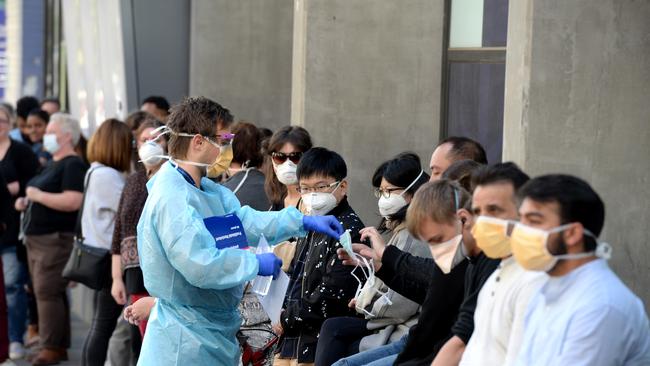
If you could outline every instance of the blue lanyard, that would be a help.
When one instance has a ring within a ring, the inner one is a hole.
[[[179,166],[176,167],[178,168],[176,168],[186,181],[190,184],[194,186],[196,186],[195,182],[191,175],[189,173]]]

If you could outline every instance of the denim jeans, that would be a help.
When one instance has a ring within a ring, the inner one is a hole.
[[[374,366],[391,366],[394,362],[399,354],[405,347],[408,335],[405,335],[397,341],[386,345],[350,356],[342,359],[333,364],[332,366],[359,366],[363,365]]]
[[[18,261],[15,247],[10,247],[2,250],[2,259],[5,289],[8,312],[9,336],[10,342],[18,342],[23,343],[23,337],[26,330],[27,310],[27,297],[25,287],[28,281],[28,271],[27,264],[22,262]]]

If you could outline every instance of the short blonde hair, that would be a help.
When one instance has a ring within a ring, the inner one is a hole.
[[[458,210],[462,208],[468,209],[471,204],[471,195],[456,182],[445,179],[427,183],[420,187],[414,196],[407,211],[406,221],[409,232],[415,237],[419,237],[419,228],[425,219],[429,219],[436,223],[446,224],[454,222]]]
[[[63,131],[69,133],[72,137],[72,143],[73,147],[77,145],[80,139],[81,133],[81,129],[79,123],[79,121],[70,115],[65,113],[58,112],[50,115],[50,122],[57,122]]]

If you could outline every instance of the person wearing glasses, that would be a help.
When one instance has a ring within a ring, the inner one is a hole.
[[[237,365],[240,351],[235,333],[241,324],[238,308],[244,289],[244,284],[258,276],[278,276],[282,262],[272,253],[257,254],[241,249],[244,245],[257,246],[263,235],[272,245],[293,236],[315,235],[316,232],[337,238],[345,232],[335,216],[305,216],[294,208],[290,207],[278,212],[259,212],[247,206],[242,207],[232,191],[210,180],[210,174],[221,174],[229,167],[232,150],[226,147],[234,136],[228,131],[233,118],[227,109],[206,97],[189,97],[173,107],[163,134],[169,134],[167,161],[147,183],[148,195],[137,228],[137,247],[145,286],[151,296],[156,298],[149,320],[138,362],[139,366],[156,365]],[[243,243],[226,240],[231,238],[246,239]]]
[[[316,355],[316,365],[328,366],[342,358],[391,343],[398,340],[408,333],[409,328],[417,322],[420,305],[389,289],[383,281],[376,279],[374,285],[363,289],[368,295],[363,294],[358,297],[366,300],[362,303],[352,300],[349,305],[362,317],[337,317],[326,320],[321,329]],[[423,172],[419,157],[412,153],[404,152],[381,164],[374,173],[372,179],[375,195],[378,199],[379,212],[382,218],[378,228],[379,232],[391,235],[387,245],[393,245],[401,250],[422,258],[432,258],[428,246],[411,235],[406,228],[405,217],[411,200],[416,191],[429,180],[429,175]],[[375,230],[375,228],[369,228],[365,230]]]
[[[287,207],[296,207],[298,208],[301,196],[297,189],[298,185],[296,170],[303,154],[309,150],[312,146],[312,141],[308,131],[301,127],[295,126],[285,126],[272,135],[267,151],[272,163],[267,165],[265,188],[267,194],[272,204],[271,211],[277,211]]]
[[[344,265],[337,257],[336,250],[340,247],[339,240],[314,232],[308,232],[306,236],[298,240],[293,260],[289,286],[284,302],[280,319],[281,325],[274,328],[283,334],[279,344],[279,352],[274,362],[275,366],[313,364],[321,325],[328,318],[355,315],[348,305],[349,300],[354,297],[358,284],[350,268]],[[347,198],[348,187],[346,163],[338,153],[317,146],[305,153],[297,167],[298,190],[301,195],[303,206],[308,215],[333,215],[351,235],[353,241],[359,242],[359,232],[363,227],[363,223],[349,204]],[[356,276],[361,278],[360,273]]]

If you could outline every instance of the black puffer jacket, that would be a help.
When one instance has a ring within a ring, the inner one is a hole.
[[[279,349],[281,358],[297,358],[299,363],[313,363],[319,331],[325,319],[342,316],[355,316],[355,312],[348,307],[349,301],[354,298],[358,283],[351,274],[353,267],[344,265],[337,257],[336,250],[341,247],[338,241],[323,234],[309,232],[307,236],[298,240],[294,257],[291,266],[291,278],[284,304],[281,320],[284,332]],[[337,217],[345,229],[351,231],[352,241],[359,243],[359,232],[364,226],[345,198],[329,214]],[[364,280],[361,270],[354,274]]]

